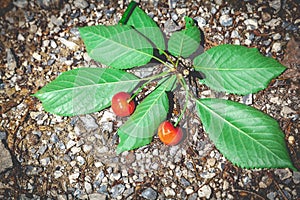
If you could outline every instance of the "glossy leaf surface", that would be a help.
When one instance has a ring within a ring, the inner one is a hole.
[[[197,110],[204,127],[210,138],[223,155],[235,165],[245,168],[284,168],[288,167],[294,170],[296,168],[292,165],[285,143],[284,136],[277,122],[272,118],[256,109],[233,101],[217,99],[207,99],[196,100]]]
[[[100,25],[96,26],[91,26],[83,27],[79,29],[81,36],[85,44],[87,51],[91,58],[108,66],[118,69],[128,69],[133,67],[140,66],[146,64],[150,61],[153,56],[153,48],[150,42],[130,26],[128,25],[117,25],[109,26]]]
[[[200,44],[200,31],[198,27],[194,24],[192,23],[193,19],[187,17],[185,18],[186,24],[186,28],[183,30],[176,32],[173,33],[170,38],[168,42],[168,50],[172,55],[177,56],[181,56],[185,58],[189,57],[189,56],[197,50]]]
[[[119,22],[121,24],[125,24],[133,26],[135,29],[151,41],[156,46],[154,47],[161,50],[165,50],[165,44],[164,37],[162,32],[158,26],[142,9],[138,7],[137,3],[135,1],[131,1],[121,19]]]
[[[237,94],[245,94],[254,93],[267,87],[270,80],[282,73],[285,69],[285,67],[275,60],[264,56],[259,53],[257,49],[244,47],[245,46],[231,45],[220,45],[210,49],[195,58],[193,63],[196,70],[203,72],[206,78],[202,80],[204,84],[217,91],[222,91]]]
[[[121,91],[130,92],[139,83],[139,79],[135,76],[129,73],[117,69],[89,68],[80,68],[72,70],[63,73],[54,80],[45,86],[34,95],[37,98],[42,101],[44,109],[49,112],[64,116],[70,116],[91,113],[101,110],[109,106],[113,95]]]

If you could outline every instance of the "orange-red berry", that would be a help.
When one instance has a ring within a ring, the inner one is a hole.
[[[135,108],[135,102],[133,101],[127,102],[129,101],[131,97],[130,94],[129,94],[125,92],[118,92],[120,93],[115,94],[112,99],[111,106],[114,113],[118,116],[124,117],[127,116],[131,115],[134,112]]]
[[[158,135],[161,141],[165,144],[171,146],[176,145],[181,141],[183,137],[183,133],[181,128],[179,127],[174,127],[173,124],[168,121],[165,121],[161,123],[158,129]]]

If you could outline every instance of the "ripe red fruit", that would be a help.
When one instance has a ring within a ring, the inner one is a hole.
[[[125,92],[120,92],[116,94],[115,94],[112,99],[111,106],[114,113],[118,116],[124,117],[127,116],[131,115],[134,111],[135,109],[135,105],[134,101],[132,101],[128,102],[128,101],[131,97],[130,94],[129,94]]]
[[[165,144],[171,146],[176,145],[182,140],[183,134],[182,129],[179,127],[174,128],[173,124],[168,121],[165,121],[161,123],[158,129],[158,135],[161,141]]]

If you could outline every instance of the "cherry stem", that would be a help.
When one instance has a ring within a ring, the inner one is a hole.
[[[188,103],[189,94],[188,87],[185,80],[184,79],[180,73],[179,81],[185,90],[185,102],[184,107],[178,118],[178,119],[174,125],[175,128],[181,120],[183,116],[186,111]]]
[[[149,77],[140,79],[141,81],[144,80],[149,80],[147,81],[139,87],[135,93],[131,96],[132,97],[128,99],[127,102],[128,103],[134,99],[137,95],[144,87],[155,79],[160,78],[170,73],[171,70],[167,71],[166,71],[154,76]]]
[[[164,50],[158,49],[158,50],[164,54],[167,58],[168,61],[170,61],[172,66],[170,66],[170,64],[166,62],[165,62],[159,58],[155,56],[153,56],[154,59],[160,62],[166,66],[170,69],[172,70],[174,67],[175,66],[174,63],[170,57]]]

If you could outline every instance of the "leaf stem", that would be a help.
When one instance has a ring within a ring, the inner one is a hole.
[[[140,79],[141,81],[144,80],[148,80],[138,88],[136,92],[132,95],[130,99],[127,100],[128,103],[133,100],[142,89],[148,84],[155,79],[160,78],[170,73],[171,70],[170,70],[163,72],[157,75],[153,76]]]
[[[186,96],[185,101],[184,107],[178,119],[174,125],[174,127],[176,127],[182,118],[184,114],[186,111],[188,103],[189,94],[188,87],[185,80],[184,79],[180,73],[178,76],[177,76],[179,80],[179,81],[185,90],[185,95],[186,93],[185,98]],[[178,77],[179,75],[181,76],[179,77]]]
[[[168,60],[169,61],[170,61],[173,66],[172,69],[175,65],[175,64],[168,53],[167,54],[164,50],[158,49],[160,51],[165,55]],[[164,62],[163,64],[165,64]],[[158,59],[158,61],[159,61],[159,60]],[[160,60],[160,62],[161,62],[161,61]],[[163,61],[162,60],[162,62],[163,62]]]

